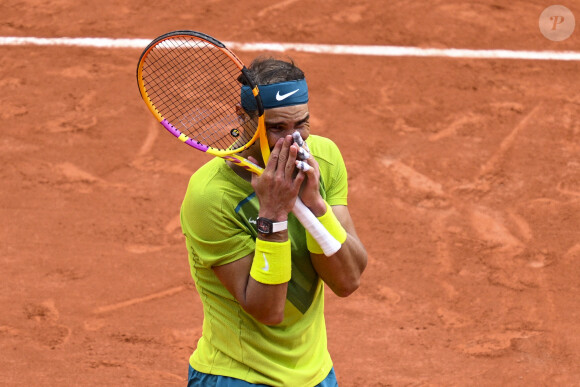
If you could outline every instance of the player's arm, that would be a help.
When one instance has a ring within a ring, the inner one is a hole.
[[[341,297],[346,297],[356,290],[359,286],[362,273],[366,267],[367,261],[367,253],[356,233],[354,225],[347,206],[328,206],[321,196],[319,187],[320,173],[319,166],[314,156],[305,161],[310,165],[305,182],[300,195],[303,201],[319,219],[324,216],[327,230],[342,243],[341,248],[333,255],[329,257],[325,256],[319,248],[315,252],[309,247],[313,264],[317,272],[334,293]]]
[[[268,234],[258,234],[255,252],[234,262],[213,268],[216,275],[245,311],[264,324],[272,325],[280,323],[283,319],[287,288],[291,273],[291,249],[287,230]],[[261,176],[252,175],[252,184],[260,204],[259,216],[278,222],[287,221],[288,213],[292,210],[304,178],[304,174],[294,175],[297,147],[293,146],[291,135],[278,140],[271,153],[269,162]]]
[[[332,206],[327,211],[332,211],[346,232],[346,239],[338,252],[329,257],[322,254],[311,253],[312,262],[315,269],[324,281],[337,296],[346,297],[352,293],[359,287],[361,276],[367,264],[367,253],[357,234],[347,206]]]
[[[253,261],[254,253],[243,258],[228,264],[214,267],[213,269],[215,274],[226,288],[235,298],[246,312],[251,315],[260,322],[267,325],[272,325],[279,324],[284,319],[284,309],[288,284],[287,282],[275,285],[270,285],[259,282],[250,276],[250,272]]]

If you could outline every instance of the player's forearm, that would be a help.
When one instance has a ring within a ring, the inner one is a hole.
[[[333,255],[329,257],[324,256],[312,241],[308,242],[313,265],[321,277],[333,291],[338,296],[345,297],[349,295],[359,287],[362,273],[366,267],[367,261],[367,256],[366,251],[357,234],[347,206],[333,206],[328,210],[333,212],[331,212],[323,218],[319,218],[332,235],[342,242],[341,248]]]
[[[256,242],[256,246],[245,291],[244,303],[244,309],[262,323],[270,325],[281,323],[284,317],[284,309],[288,284],[291,277],[291,246],[286,230],[268,234],[260,234]]]
[[[250,277],[246,291],[245,303],[242,305],[245,311],[251,315],[258,321],[267,325],[275,325],[281,323],[284,317],[284,312],[288,283],[273,285],[268,285],[258,282]]]
[[[317,254],[311,254],[313,264],[317,272],[334,293],[340,297],[346,297],[353,293],[360,285],[361,276],[367,265],[367,253],[362,244],[356,235],[347,234],[347,238],[338,252],[329,257]]]

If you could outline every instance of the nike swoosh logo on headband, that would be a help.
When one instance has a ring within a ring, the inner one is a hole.
[[[277,101],[281,101],[294,94],[300,90],[298,89],[297,89],[293,91],[282,95],[280,95],[279,90],[277,93],[275,97]]]

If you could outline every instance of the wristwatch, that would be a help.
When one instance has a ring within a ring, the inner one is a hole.
[[[286,230],[288,229],[287,221],[275,222],[267,218],[258,217],[256,221],[257,229],[259,233],[264,234],[270,234]]]

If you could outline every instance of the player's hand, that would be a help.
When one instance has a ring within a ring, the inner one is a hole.
[[[307,159],[300,162],[308,164],[306,168],[303,167],[301,173],[305,173],[306,177],[302,185],[299,195],[304,204],[312,211],[315,216],[322,216],[326,211],[326,205],[320,193],[320,172],[319,165],[313,156],[311,156]]]
[[[260,203],[260,207],[259,216],[268,218],[277,221],[282,221],[287,220],[288,214],[293,208],[301,186],[305,178],[305,174],[302,172],[296,174],[296,162],[298,146],[293,144],[292,136],[287,136],[284,138],[280,138],[276,143],[272,151],[267,165],[263,172],[260,176],[253,174],[251,182]],[[255,158],[249,157],[250,161],[256,162]]]

